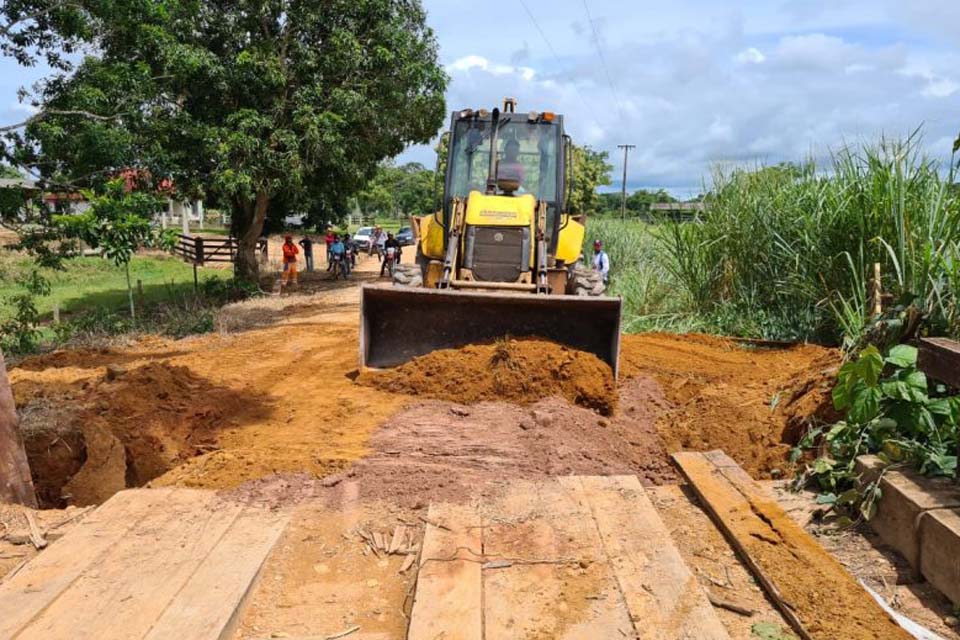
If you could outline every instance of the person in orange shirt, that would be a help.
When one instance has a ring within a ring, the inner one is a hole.
[[[287,235],[282,246],[283,260],[283,269],[281,277],[281,294],[290,281],[295,285],[298,283],[297,258],[299,251],[298,247],[294,244],[292,236]]]

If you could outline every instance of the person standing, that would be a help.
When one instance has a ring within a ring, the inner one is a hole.
[[[335,235],[331,227],[327,227],[325,235],[325,241],[327,256],[328,266],[327,270],[330,271],[332,268],[332,260],[331,247],[335,239]]]
[[[608,255],[603,249],[602,240],[596,239],[594,243],[594,250],[593,267],[594,271],[600,273],[604,283],[607,284],[609,280],[609,275],[610,263]]]
[[[371,235],[368,250],[368,256],[376,252],[379,258],[382,257],[382,248],[384,241],[384,234],[381,225],[376,225]]]
[[[281,277],[281,285],[280,292],[282,293],[289,283],[296,285],[298,284],[297,257],[299,250],[293,241],[292,236],[286,234],[284,244],[282,245],[283,263],[283,269]]]
[[[311,273],[314,269],[313,253],[312,252],[313,241],[309,236],[305,234],[298,244],[303,248],[303,252],[307,271]]]

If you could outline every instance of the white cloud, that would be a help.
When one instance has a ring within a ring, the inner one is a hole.
[[[525,0],[549,40],[549,46],[523,12],[499,25],[494,35],[478,30],[462,14],[467,0],[425,0],[451,77],[448,99],[450,109],[497,106],[505,95],[518,97],[521,109],[552,110],[565,114],[568,131],[576,141],[610,152],[618,176],[622,157],[615,145],[628,142],[639,146],[630,161],[630,185],[665,186],[682,193],[698,190],[714,162],[754,163],[802,159],[814,154],[824,158],[830,148],[848,142],[875,140],[881,134],[907,134],[923,123],[927,149],[941,157],[950,151],[934,141],[955,139],[960,109],[960,54],[946,33],[957,24],[946,19],[937,24],[937,8],[946,16],[959,15],[956,0],[916,0],[923,12],[906,20],[907,5],[896,0],[784,0],[772,3],[749,0],[733,3],[698,0],[670,5],[652,14],[640,3],[591,2],[591,12],[601,32],[602,62],[594,44],[580,0]]]
[[[933,71],[928,64],[920,62],[911,62],[902,68],[899,73],[908,78],[918,79],[923,81],[924,85],[920,91],[923,96],[930,98],[947,98],[951,96],[960,89],[960,84],[947,77],[940,75]]]
[[[742,64],[761,64],[766,60],[766,56],[758,49],[754,47],[750,47],[738,53],[735,57],[735,61]]]
[[[820,33],[813,33],[804,35],[782,37],[779,42],[774,53],[775,58],[781,65],[814,70],[829,70],[837,67],[854,56],[856,48],[846,42],[841,38]]]
[[[945,78],[937,78],[932,80],[922,92],[926,97],[940,98],[944,98],[954,95],[960,88],[960,84],[949,79]]]

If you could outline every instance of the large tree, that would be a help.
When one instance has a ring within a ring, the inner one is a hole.
[[[178,193],[192,198],[211,194],[232,209],[233,231],[241,241],[236,273],[251,280],[257,276],[256,243],[273,199],[299,203],[332,219],[344,213],[346,198],[361,188],[385,158],[398,154],[408,143],[428,142],[442,123],[446,77],[437,60],[437,44],[418,0],[163,0],[104,0],[88,7],[96,26],[95,55],[84,60],[73,74],[50,79],[43,88],[40,109],[49,115],[28,124],[18,159],[49,176],[68,176],[71,182],[105,181],[122,169],[135,166],[155,181],[171,177]],[[65,114],[88,113],[96,117],[73,117]]]
[[[609,161],[609,154],[605,151],[597,151],[587,146],[575,146],[572,153],[572,168],[571,172],[572,186],[568,206],[569,210],[574,213],[595,214],[599,207],[599,197],[597,187],[611,185],[610,173],[613,168]]]

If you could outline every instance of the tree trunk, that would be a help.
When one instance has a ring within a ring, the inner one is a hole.
[[[235,266],[236,278],[259,284],[259,262],[257,258],[257,243],[263,230],[264,224],[269,203],[269,196],[265,193],[259,192],[254,201],[245,200],[237,203],[234,208],[236,221],[234,228],[238,241],[238,250]]]
[[[19,429],[14,401],[2,354],[0,352],[0,503],[13,502],[33,508],[38,506],[26,455]]]
[[[131,319],[135,320],[136,318],[134,298],[130,273],[129,260],[124,263],[125,269],[126,282],[127,286],[129,307]]]

